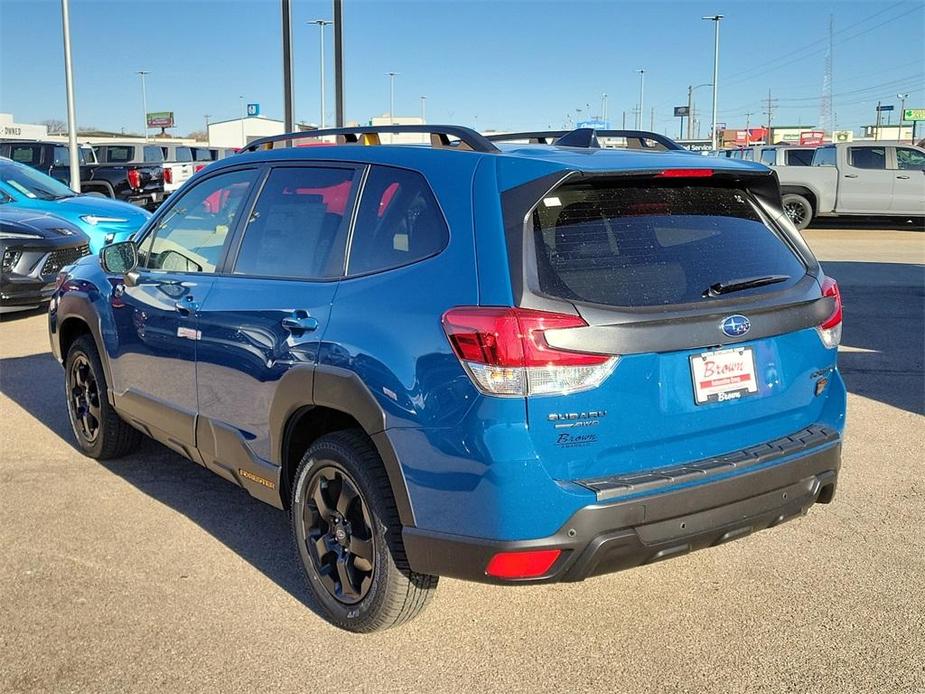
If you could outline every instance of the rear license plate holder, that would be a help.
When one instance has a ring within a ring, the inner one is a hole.
[[[740,399],[758,393],[754,353],[753,347],[742,346],[700,353],[690,356],[690,366],[695,404],[699,405]]]

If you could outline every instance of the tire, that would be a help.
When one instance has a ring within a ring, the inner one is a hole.
[[[796,228],[801,231],[808,226],[813,217],[813,209],[811,204],[804,196],[793,193],[789,193],[782,196],[782,206]]]
[[[102,460],[122,457],[134,451],[141,442],[142,434],[121,419],[109,403],[107,396],[108,389],[102,364],[95,343],[90,335],[82,335],[71,345],[65,360],[65,387],[69,418],[79,448],[87,456]]]
[[[388,479],[380,458],[365,434],[358,430],[346,430],[323,436],[310,446],[299,464],[292,490],[290,517],[296,554],[301,563],[314,601],[329,622],[345,630],[361,633],[380,631],[408,622],[423,611],[436,589],[438,577],[414,572],[408,566],[401,535],[401,527]]]

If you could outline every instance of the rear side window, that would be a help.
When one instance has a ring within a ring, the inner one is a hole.
[[[36,146],[22,145],[12,145],[9,157],[14,161],[31,166],[38,166],[40,162],[40,147]]]
[[[812,164],[814,153],[812,149],[794,149],[792,150],[785,150],[785,156],[786,164],[792,166],[808,166]]]
[[[348,217],[347,211],[355,176],[354,169],[313,167],[286,167],[274,169],[268,178],[248,222],[235,267],[235,273],[271,277],[310,279],[325,279],[342,276]]]
[[[350,251],[348,275],[357,275],[400,267],[434,255],[443,250],[448,242],[449,234],[443,215],[427,182],[420,174],[406,170],[375,166],[368,176],[359,209]]]
[[[862,169],[886,169],[886,149],[883,147],[851,147],[848,151],[848,162],[850,166]]]
[[[103,151],[105,161],[109,163],[127,163],[133,161],[134,147],[132,146],[107,146]]]
[[[164,156],[160,147],[154,146],[143,146],[143,161],[146,163],[162,163],[164,160]]]
[[[761,152],[761,162],[767,165],[772,165],[776,164],[776,158],[774,149],[763,149]]]
[[[191,150],[189,147],[181,146],[175,148],[175,161],[180,162],[189,162],[193,161],[193,158]]]
[[[816,150],[813,157],[812,162],[812,166],[836,166],[836,148],[832,147],[824,147]]]
[[[743,190],[677,183],[640,186],[605,183],[564,185],[541,201],[533,216],[539,288],[543,294],[563,299],[626,307],[693,303],[709,299],[710,286],[748,278],[783,275],[787,280],[739,292],[735,296],[778,290],[795,283],[806,274],[804,265],[780,236],[766,224],[754,202]]]

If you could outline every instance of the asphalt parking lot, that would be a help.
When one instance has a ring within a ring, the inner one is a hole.
[[[806,232],[808,242],[841,286],[846,308],[841,364],[850,393],[842,475],[834,504],[813,508],[807,517],[734,543],[657,565],[574,584],[526,588],[497,588],[445,579],[425,615],[403,628],[372,636],[354,636],[331,627],[310,610],[291,549],[286,517],[230,484],[152,442],[129,459],[99,463],[76,452],[65,413],[62,372],[49,353],[43,314],[8,317],[0,326],[0,494],[0,606],[0,691],[342,691],[409,692],[414,691],[925,692],[925,370],[925,234],[916,231],[824,228]]]

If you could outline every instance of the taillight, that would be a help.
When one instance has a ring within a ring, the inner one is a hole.
[[[164,182],[170,185],[173,181],[172,169],[168,168],[164,168],[163,178]]]
[[[443,316],[444,329],[456,354],[467,370],[476,386],[484,393],[492,395],[522,396],[544,394],[562,394],[596,387],[611,373],[619,358],[613,355],[565,350],[552,347],[544,336],[547,330],[587,327],[587,323],[579,316],[518,308],[482,307],[462,307],[449,310]]]
[[[838,346],[841,340],[843,317],[843,309],[841,296],[837,282],[829,277],[823,277],[821,285],[823,296],[834,298],[834,309],[830,316],[818,326],[817,330],[824,345],[830,349]]]
[[[560,549],[541,550],[497,553],[493,556],[486,567],[486,574],[497,578],[510,579],[539,577],[547,573],[561,553]]]
[[[141,175],[138,169],[130,169],[127,173],[127,178],[130,186],[135,189],[141,189]]]
[[[205,168],[206,164],[199,164],[195,165],[194,173],[197,173]]]

